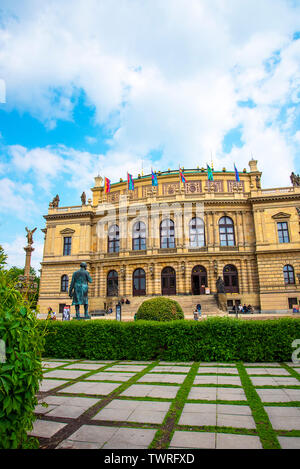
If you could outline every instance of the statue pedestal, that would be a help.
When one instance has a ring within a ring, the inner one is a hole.
[[[227,311],[227,304],[226,293],[218,293],[218,300],[219,308],[223,311]]]

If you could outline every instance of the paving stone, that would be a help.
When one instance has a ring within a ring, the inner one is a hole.
[[[169,447],[170,449],[175,448],[182,449],[186,448],[187,449],[215,449],[215,440],[216,438],[215,433],[201,432],[177,431],[175,431]]]
[[[282,437],[278,436],[278,440],[280,445],[282,449],[300,449],[300,437]]]
[[[179,366],[177,365],[189,366],[193,365],[194,362],[171,362],[161,361],[160,360],[159,365],[166,365]]]
[[[241,386],[241,381],[239,377],[237,376],[226,376],[218,375],[217,378],[217,384],[220,385],[230,385]]]
[[[97,449],[101,449],[101,444],[86,442],[74,441],[67,439],[63,441],[54,449],[78,449],[82,450],[86,449],[88,450]]]
[[[185,375],[165,374],[154,373],[150,373],[145,375],[138,380],[138,382],[153,382],[172,383],[183,383],[186,377]]]
[[[196,404],[188,403],[185,404],[179,421],[179,425],[203,426],[206,425],[215,426],[217,421],[216,412],[217,404]]]
[[[79,363],[94,364],[110,364],[116,362],[116,360],[84,360],[81,362]]]
[[[300,407],[279,407],[271,406],[273,407],[264,406],[265,410],[268,414],[272,427],[276,430],[300,430]]]
[[[125,421],[129,421],[143,423],[154,423],[161,424],[170,406],[170,402],[156,402],[142,401],[120,400],[115,399],[111,402],[94,417],[93,420],[102,420]]]
[[[242,389],[232,388],[224,388],[218,387],[217,390],[217,400],[228,400],[232,401],[236,400],[238,401],[247,400],[246,396],[243,390]]]
[[[173,399],[176,395],[179,389],[179,386],[174,386],[152,385],[136,384],[129,387],[128,389],[121,393],[121,396],[141,397],[164,398],[169,399]]]
[[[188,396],[188,400],[194,399],[205,400],[213,400],[213,401],[217,399],[217,388],[215,387],[192,387]]]
[[[42,367],[46,369],[59,367],[60,366],[67,365],[67,363],[57,362],[48,362],[42,361]]]
[[[144,365],[142,364],[148,365],[154,363],[153,361],[133,361],[127,360],[129,361],[124,360],[126,361],[121,361],[117,364],[122,365],[124,364],[129,365]]]
[[[221,374],[238,374],[238,370],[236,368],[232,367],[233,368],[227,367],[210,367],[206,366],[208,367],[199,367],[197,373],[198,374],[208,373]]]
[[[254,368],[246,368],[247,373],[250,375],[283,375],[290,376],[289,372],[285,369],[281,368],[277,368],[273,367],[274,368],[268,368],[264,367],[258,368],[252,367]]]
[[[250,366],[257,367],[278,367],[281,365],[277,362],[273,362],[269,363],[263,362],[258,363],[260,362],[253,363],[245,362],[243,363],[245,367],[252,367]]]
[[[232,434],[216,433],[216,449],[262,449],[262,445],[258,436],[244,435]]]
[[[256,429],[256,427],[251,411],[250,407],[246,406],[232,405],[217,404],[217,426],[224,427],[228,426],[229,427],[241,428]]]
[[[218,376],[214,375],[210,375],[206,376],[196,376],[193,384],[195,385],[200,384],[218,384]]]
[[[100,372],[95,374],[94,374],[89,377],[85,378],[85,381],[92,381],[90,380],[97,381],[112,381],[123,382],[127,381],[132,378],[135,374],[136,373],[114,372]]]
[[[256,390],[262,401],[263,402],[281,402],[300,401],[300,389],[290,389],[286,388],[284,389],[258,389]]]
[[[190,371],[190,367],[184,366],[170,366],[164,365],[166,366],[157,366],[152,369],[151,372],[163,372],[168,373],[166,372],[181,373],[187,373]]]
[[[68,438],[68,442],[92,443],[98,447],[105,449],[147,449],[155,436],[156,430],[146,429],[121,428],[113,427],[102,427],[84,425]]]
[[[66,424],[58,422],[48,421],[37,419],[33,424],[33,430],[28,433],[28,435],[38,437],[49,438],[51,437],[64,427]]]
[[[103,445],[103,449],[147,449],[151,443],[155,435],[156,430],[148,429],[139,429],[123,428],[119,428],[112,438]]]
[[[251,380],[254,386],[280,386],[285,385],[283,386],[293,385],[300,386],[300,380],[299,382],[296,378],[290,377],[250,377]]]
[[[61,392],[67,393],[82,394],[107,395],[121,385],[118,383],[105,383],[89,382],[86,381],[82,382],[78,382],[70,385],[65,388]]]
[[[53,378],[72,379],[76,379],[87,373],[87,371],[71,370],[54,370],[44,374],[45,377],[48,378]]]
[[[139,365],[114,365],[111,367],[107,368],[107,371],[121,371],[136,372],[140,372],[146,368],[146,364],[145,366]]]
[[[235,364],[233,363],[215,362],[200,362],[200,366],[235,366]]]
[[[102,363],[95,364],[93,363],[88,364],[86,363],[77,363],[79,364],[74,364],[68,365],[63,369],[74,369],[91,370],[96,370],[102,367],[106,366],[106,364]]]
[[[98,402],[98,399],[89,398],[73,397],[53,396],[49,396],[46,398],[41,400],[35,411],[46,414],[48,416],[66,418],[78,418],[82,414],[89,408]],[[48,408],[42,407],[42,402],[48,403]],[[43,413],[43,409],[45,410]]]
[[[47,392],[56,388],[65,384],[69,382],[65,380],[51,379],[43,379],[39,387],[39,391],[42,392]]]

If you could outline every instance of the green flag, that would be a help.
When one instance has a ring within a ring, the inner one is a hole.
[[[209,165],[207,165],[208,180],[211,181],[213,181],[213,172]]]

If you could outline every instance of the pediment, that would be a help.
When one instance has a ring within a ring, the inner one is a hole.
[[[273,219],[283,219],[283,218],[285,219],[290,218],[291,215],[283,212],[280,212],[272,216]]]
[[[60,231],[60,234],[65,235],[70,235],[75,233],[75,230],[68,228],[65,229]]]

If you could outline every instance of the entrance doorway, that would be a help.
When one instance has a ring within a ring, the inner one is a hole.
[[[192,282],[192,294],[194,295],[198,295],[205,294],[205,289],[207,286],[207,272],[206,270],[203,266],[199,265],[193,268],[192,273],[191,284]]]
[[[146,275],[144,270],[140,268],[134,271],[133,276],[133,296],[145,296],[146,294]]]
[[[224,281],[225,287],[225,292],[228,293],[239,293],[238,273],[236,267],[232,265],[228,265],[224,267],[223,274]]]
[[[162,270],[161,278],[162,286],[162,295],[176,295],[176,275],[175,270],[171,267],[167,267]]]

